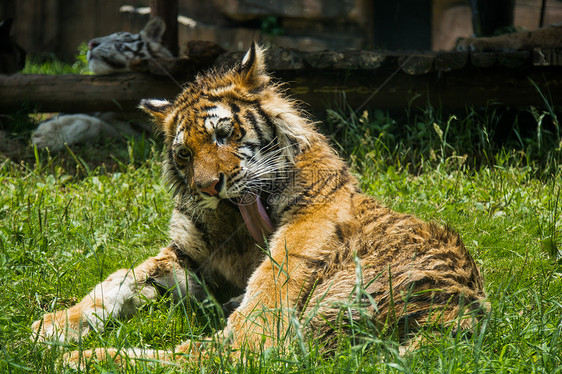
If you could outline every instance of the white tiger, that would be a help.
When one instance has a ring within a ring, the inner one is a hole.
[[[96,74],[110,74],[129,70],[130,62],[155,58],[169,58],[173,57],[170,51],[164,47],[161,41],[165,30],[165,24],[162,19],[154,16],[139,33],[117,32],[107,36],[95,38],[88,42],[89,49],[87,56],[89,69]],[[64,149],[65,145],[93,142],[102,139],[115,138],[122,134],[129,135],[137,134],[137,126],[113,113],[97,113],[95,114],[66,114],[57,116],[41,123],[31,136],[31,143],[41,149],[48,148],[53,151]],[[146,131],[146,127],[141,124],[142,129]]]
[[[88,44],[89,48],[87,57],[90,70],[96,74],[109,74],[117,72],[128,71],[130,62],[136,60],[144,60],[154,58],[169,58],[173,57],[170,51],[163,46],[161,42],[161,38],[165,31],[165,23],[158,17],[153,17],[138,34],[134,34],[127,32],[117,32],[107,36],[91,39]]]

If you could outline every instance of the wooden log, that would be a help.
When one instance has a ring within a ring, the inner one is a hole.
[[[337,68],[350,68],[349,62],[346,62],[345,55],[342,53],[327,51],[320,51],[318,52],[312,52],[305,55],[305,60],[310,67],[316,67],[320,69]]]
[[[472,64],[477,67],[488,67],[493,66],[496,62],[496,54],[493,52],[471,52],[470,55],[470,59]]]
[[[403,71],[411,75],[416,75],[425,74],[431,71],[433,66],[434,59],[434,55],[418,54],[411,54],[409,55],[401,56],[398,60],[399,65],[401,66]]]
[[[145,74],[125,73],[127,74],[102,75],[98,76],[88,75],[22,75],[0,76],[0,112],[4,113],[16,110],[27,103],[27,107],[43,112],[65,112],[126,111],[135,110],[141,98],[173,98],[182,90],[172,80],[166,77],[158,77]]]
[[[530,51],[515,51],[511,52],[496,52],[498,63],[508,68],[517,68],[522,66],[528,63],[530,59],[531,55]]]
[[[492,102],[508,106],[544,106],[543,99],[530,80],[531,78],[552,100],[551,105],[562,105],[562,70],[554,66],[528,66],[523,68],[511,69],[498,65],[486,68],[468,67],[448,72],[434,70],[424,74],[412,75],[402,70],[395,59],[389,57],[383,65],[375,69],[340,69],[330,68],[322,69],[309,67],[290,69],[284,65],[271,70],[274,76],[288,84],[290,94],[309,105],[313,109],[320,109],[344,101],[353,108],[362,106],[384,108],[406,108],[410,105],[423,106],[429,103],[447,108],[462,108],[466,106],[485,106]],[[24,108],[46,112],[60,112],[127,111],[134,110],[142,98],[161,98],[172,99],[182,90],[179,86],[194,77],[176,82],[169,77],[144,74],[129,73],[103,76],[64,75],[60,76],[34,75],[24,75],[0,76],[0,114]],[[339,60],[322,59],[318,63],[338,65]],[[306,63],[302,60],[295,65],[302,66]]]
[[[430,103],[435,106],[450,109],[460,109],[469,106],[480,107],[492,104],[512,107],[545,106],[543,99],[530,80],[535,81],[543,93],[548,92],[553,99],[550,105],[562,105],[562,71],[552,68],[523,70],[499,68],[458,70],[450,72],[432,72],[427,74],[411,75],[402,71],[397,73],[395,67],[375,70],[339,71],[332,70],[284,71],[273,72],[283,81],[289,82],[289,93],[303,102],[308,109],[321,109],[343,103],[352,108],[360,107],[390,109],[400,109],[417,106],[422,107]]]
[[[437,71],[442,71],[446,72],[456,70],[463,68],[466,64],[468,59],[468,54],[461,52],[444,52],[436,55],[434,64]]]
[[[540,66],[562,66],[562,48],[534,48],[532,51],[532,56],[533,64]]]

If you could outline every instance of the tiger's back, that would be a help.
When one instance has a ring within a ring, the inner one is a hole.
[[[457,234],[449,229],[434,224],[421,221],[412,216],[395,212],[381,205],[371,197],[356,194],[352,199],[353,209],[352,219],[337,226],[333,233],[334,243],[333,248],[337,248],[319,269],[321,275],[313,297],[308,305],[308,312],[313,316],[310,331],[325,337],[338,334],[331,326],[342,326],[342,300],[357,308],[355,312],[356,323],[369,317],[380,332],[388,330],[403,342],[412,337],[423,327],[441,332],[459,328],[468,331],[487,310],[482,281],[478,268]],[[332,322],[326,325],[325,318]]]

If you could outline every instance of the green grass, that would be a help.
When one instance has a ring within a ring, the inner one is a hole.
[[[93,74],[88,70],[87,55],[88,47],[86,43],[82,43],[78,48],[74,63],[71,65],[64,62],[52,55],[32,56],[28,57],[24,68],[21,73],[24,74],[47,74],[51,75],[70,74]]]
[[[472,337],[442,337],[404,357],[399,356],[397,342],[375,337],[358,341],[343,337],[336,351],[329,355],[319,353],[315,342],[297,338],[285,349],[273,349],[249,357],[245,366],[220,359],[226,348],[217,346],[214,357],[201,368],[200,372],[244,372],[267,373],[287,372],[480,373],[562,373],[562,204],[560,200],[562,182],[562,135],[554,111],[529,110],[536,122],[531,132],[524,133],[517,121],[504,144],[493,141],[501,115],[491,109],[484,112],[469,110],[454,117],[445,116],[429,106],[420,111],[410,110],[402,125],[381,110],[356,116],[345,111],[330,112],[323,131],[334,134],[334,139],[355,170],[365,191],[394,209],[455,227],[482,270],[492,311]],[[168,244],[167,227],[172,205],[169,193],[161,178],[161,146],[158,140],[133,139],[124,144],[76,147],[56,155],[30,150],[25,158],[0,160],[0,317],[0,373],[58,373],[72,370],[60,366],[62,354],[70,350],[100,347],[144,347],[169,349],[187,339],[199,338],[221,327],[220,313],[193,303],[175,304],[167,299],[147,305],[129,321],[111,321],[104,333],[94,333],[80,342],[66,345],[37,343],[30,338],[30,324],[45,313],[70,306],[80,300],[95,285],[118,268],[130,268]],[[130,372],[171,372],[178,369],[143,363],[127,367]],[[95,372],[121,371],[108,361],[88,367]]]
[[[440,157],[441,147],[432,150],[436,158],[427,162],[417,161],[424,169],[414,175],[404,161],[393,163],[399,155],[387,145],[378,150],[371,145],[359,144],[353,152],[356,170],[361,169],[361,181],[365,190],[396,210],[414,213],[425,219],[449,224],[461,233],[467,246],[481,267],[492,307],[491,315],[472,337],[464,339],[444,337],[406,357],[400,357],[393,342],[373,338],[357,344],[343,340],[334,355],[324,356],[315,351],[314,341],[291,345],[282,355],[273,350],[250,359],[245,369],[217,359],[206,366],[206,371],[295,372],[404,372],[467,373],[536,372],[553,373],[562,371],[562,270],[560,264],[562,237],[560,195],[562,172],[552,165],[545,169],[556,170],[547,176],[519,155],[505,150],[494,156],[492,165],[471,167],[452,156]],[[0,297],[0,372],[61,372],[60,356],[69,349],[101,347],[137,347],[170,348],[186,339],[213,331],[220,323],[214,314],[205,319],[201,308],[174,304],[168,300],[150,304],[128,322],[112,321],[105,333],[92,335],[77,345],[63,346],[35,342],[30,339],[30,324],[44,313],[66,307],[78,301],[96,284],[116,269],[132,267],[167,243],[167,225],[171,208],[170,196],[160,177],[161,155],[157,142],[140,159],[132,160],[138,142],[129,146],[129,151],[115,150],[113,170],[95,165],[78,155],[87,153],[87,147],[74,149],[71,157],[38,153],[34,162],[15,164],[8,160],[0,166],[0,279],[3,291]],[[146,367],[142,364],[131,371],[168,371],[174,368]],[[117,369],[110,362],[92,368],[101,372]],[[413,150],[403,147],[398,149],[407,160]]]

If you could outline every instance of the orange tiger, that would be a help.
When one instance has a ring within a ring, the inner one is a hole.
[[[152,99],[142,101],[141,107],[152,115],[164,134],[167,151],[165,173],[173,189],[175,205],[170,225],[171,245],[135,268],[119,270],[100,283],[79,303],[69,309],[46,315],[33,324],[35,338],[64,341],[83,337],[94,328],[100,332],[109,317],[129,317],[142,304],[159,296],[159,289],[171,289],[178,299],[188,295],[199,300],[207,297],[207,288],[218,301],[237,306],[229,316],[225,328],[214,336],[222,343],[229,344],[235,357],[242,350],[258,351],[275,345],[290,331],[300,330],[307,336],[317,338],[329,348],[340,331],[365,318],[372,322],[374,334],[390,331],[406,345],[423,326],[444,332],[448,329],[469,329],[487,311],[482,279],[476,265],[458,235],[448,229],[390,210],[362,193],[354,176],[328,143],[266,72],[263,50],[253,44],[238,67],[211,71],[196,78],[173,102]],[[205,355],[206,344],[188,341],[176,347],[172,352],[130,349],[113,350],[102,349],[71,353],[66,359],[76,366],[80,358],[118,356],[197,360]]]

